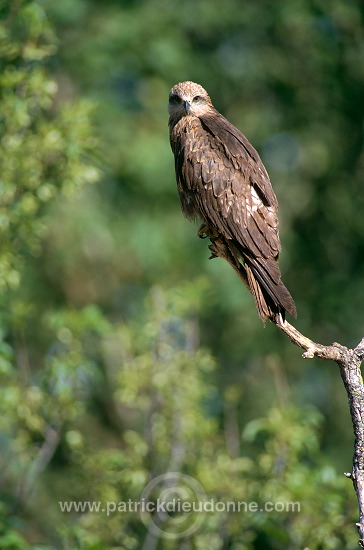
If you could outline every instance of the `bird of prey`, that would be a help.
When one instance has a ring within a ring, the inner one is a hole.
[[[284,319],[286,311],[296,318],[296,309],[293,299],[281,279],[281,275],[277,262],[281,247],[278,232],[277,201],[266,170],[258,154],[244,135],[215,109],[207,92],[201,85],[187,81],[174,86],[169,93],[169,114],[170,142],[174,154],[177,185],[183,212],[188,219],[199,219],[203,222],[198,233],[200,237],[208,236],[212,242],[219,241],[244,275],[245,283],[254,298],[258,313],[263,322],[268,318],[275,322]]]

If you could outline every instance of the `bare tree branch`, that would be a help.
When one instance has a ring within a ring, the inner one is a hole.
[[[364,549],[364,387],[361,372],[361,363],[364,359],[364,337],[354,349],[350,349],[336,342],[330,345],[324,345],[316,343],[302,334],[293,326],[281,317],[277,317],[274,323],[283,333],[289,337],[293,344],[305,350],[302,356],[306,359],[317,357],[322,359],[335,361],[339,366],[342,379],[347,393],[355,438],[352,472],[344,474],[352,479],[358,502],[359,514],[359,520],[356,524],[359,534],[359,546]],[[210,239],[212,243],[209,247],[212,253],[211,258],[220,257],[226,260],[237,274],[245,286],[248,287],[244,267],[237,263],[224,243],[222,239]]]
[[[344,359],[351,350],[335,342],[331,345],[327,346],[315,343],[307,337],[303,335],[293,326],[281,318],[278,318],[275,323],[277,327],[289,337],[294,344],[303,349],[306,350],[303,354],[303,359],[317,357],[338,362]]]

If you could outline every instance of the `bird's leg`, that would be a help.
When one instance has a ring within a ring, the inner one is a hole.
[[[216,239],[211,239],[211,245],[208,247],[212,254],[209,259],[212,259],[216,257],[219,257],[224,259],[230,263],[234,260],[229,249],[225,241],[221,238],[214,238]]]
[[[221,240],[222,239],[213,239],[208,247],[211,252],[211,257],[210,255],[209,259],[213,259],[219,257],[226,259],[226,249],[224,245]]]
[[[216,229],[212,227],[207,223],[203,223],[198,230],[198,236],[201,238],[209,237],[211,242],[208,248],[211,252],[209,259],[213,259],[219,257],[227,261],[234,269],[246,287],[250,290],[245,270],[242,264],[238,261],[237,257],[230,249],[225,240]]]
[[[219,237],[211,240],[211,245],[208,246],[212,254],[209,259],[214,259],[212,258],[218,257],[222,258],[228,262],[237,274],[245,286],[250,292],[250,289],[245,270],[242,264],[236,260],[236,259],[229,249],[228,245],[226,243],[223,239]]]
[[[202,223],[198,230],[197,234],[199,238],[203,239],[206,238],[210,238],[213,242],[213,240],[218,238],[219,234],[217,230],[209,225],[208,223]]]

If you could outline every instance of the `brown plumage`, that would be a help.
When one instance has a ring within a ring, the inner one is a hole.
[[[184,82],[172,87],[169,96],[169,112],[170,140],[175,159],[175,167],[178,190],[183,212],[190,219],[200,218],[204,224],[204,231],[210,238],[215,236],[221,239],[237,262],[242,260],[246,275],[247,285],[254,298],[259,315],[263,321],[267,318],[274,320],[279,313],[284,318],[285,311],[296,317],[296,310],[292,297],[282,282],[277,262],[280,249],[277,213],[278,204],[267,173],[258,154],[244,135],[221,115],[213,106],[209,96],[202,86],[192,82]]]

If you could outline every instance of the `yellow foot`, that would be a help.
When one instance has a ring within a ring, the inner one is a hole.
[[[219,234],[217,230],[206,223],[203,223],[199,228],[197,233],[198,237],[202,239],[207,238],[214,239],[218,238]]]
[[[202,223],[199,228],[197,234],[198,237],[202,239],[204,239],[208,237],[207,230],[208,232],[208,224],[204,223]]]

